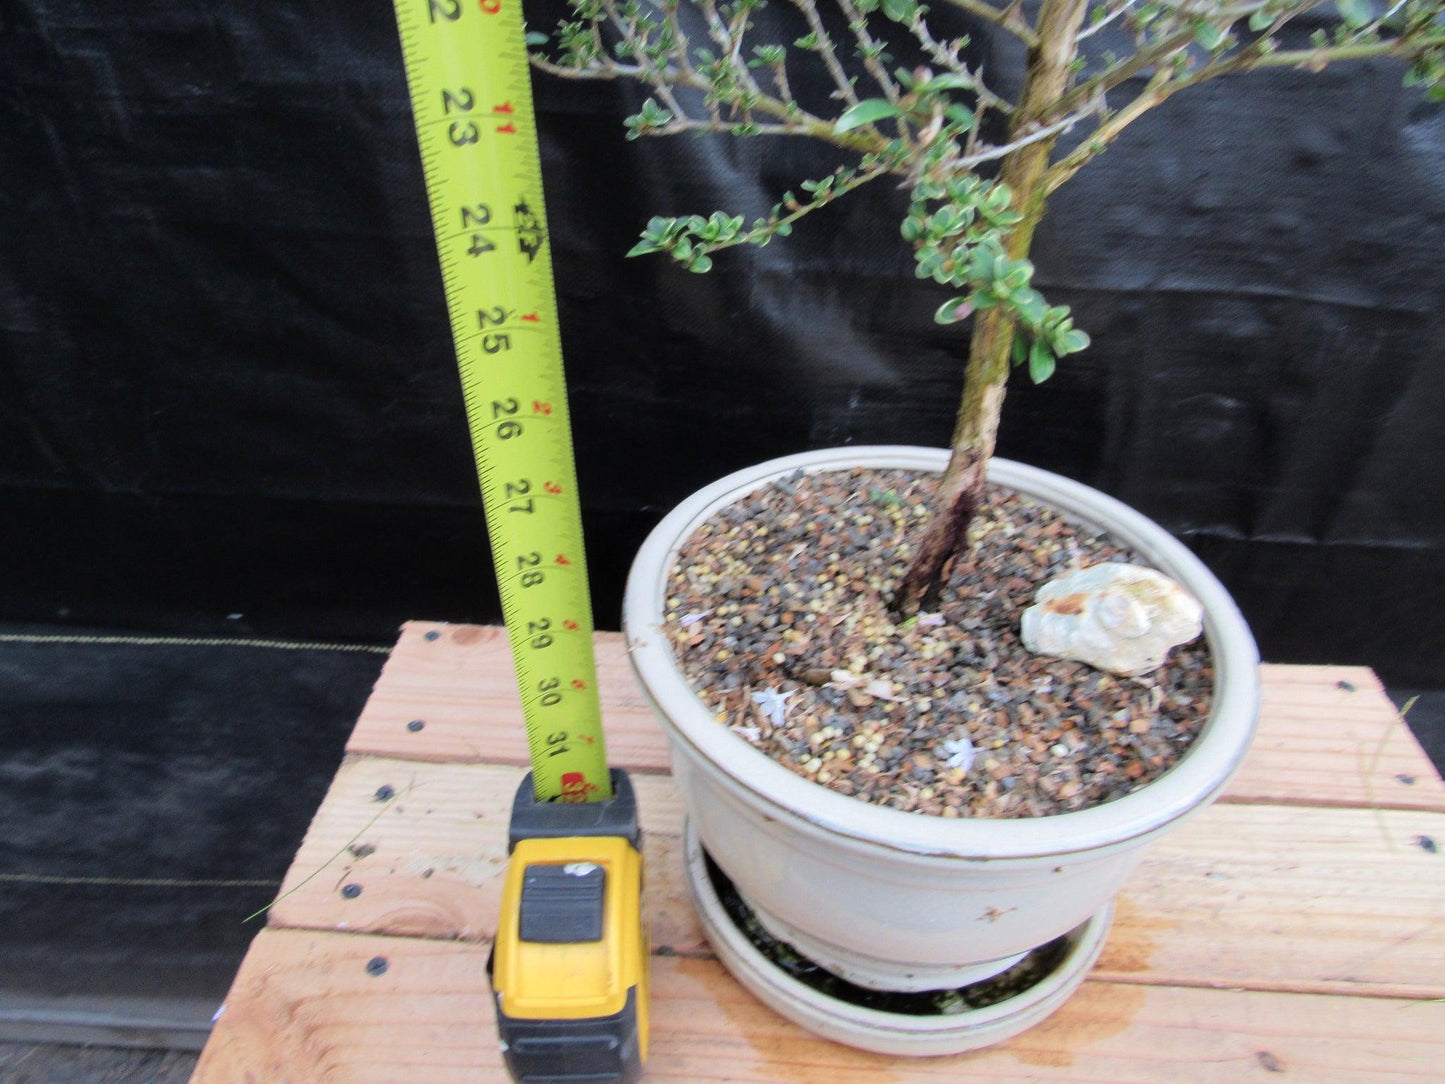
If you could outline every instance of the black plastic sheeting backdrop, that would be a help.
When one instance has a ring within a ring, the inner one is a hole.
[[[384,639],[407,616],[495,621],[497,612],[391,6],[385,3],[6,0],[0,21],[0,620]],[[1438,684],[1445,577],[1440,459],[1445,219],[1445,113],[1401,85],[1401,66],[1380,60],[1309,74],[1276,70],[1186,92],[1144,119],[1057,195],[1035,246],[1039,285],[1073,307],[1095,344],[1045,385],[1012,387],[999,453],[1063,472],[1123,498],[1186,538],[1237,594],[1269,659],[1368,662],[1399,681]],[[764,211],[786,189],[832,165],[828,150],[779,140],[624,140],[620,120],[641,98],[629,88],[540,78],[536,92],[598,625],[611,628],[634,545],[669,504],[725,471],[778,454],[838,443],[947,441],[967,331],[931,323],[943,290],[916,280],[896,227],[905,194],[879,185],[818,214],[769,249],[721,254],[710,276],[622,256],[650,214]],[[1005,93],[1017,87],[1023,57],[1011,41],[981,36],[972,50]],[[534,26],[553,22],[558,4],[528,4]]]

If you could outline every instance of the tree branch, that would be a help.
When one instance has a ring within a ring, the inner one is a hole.
[[[831,40],[822,26],[821,20],[811,0],[791,0],[805,17],[817,43],[816,50],[835,83],[838,95],[850,106],[857,105],[859,100],[851,81],[847,76],[841,65],[833,48]]]
[[[847,19],[859,46],[859,52],[865,67],[878,85],[889,102],[897,104],[901,90],[877,58],[878,43],[872,38],[867,29],[866,20],[850,0],[837,0],[840,8]]]
[[[1252,68],[1281,67],[1292,66],[1316,70],[1336,61],[1384,56],[1409,57],[1418,52],[1421,44],[1427,47],[1445,46],[1445,33],[1426,37],[1422,43],[1411,39],[1397,39],[1381,42],[1363,42],[1353,45],[1312,49],[1279,51],[1265,55],[1249,66]],[[1199,81],[1225,72],[1209,73],[1207,66],[1199,70],[1202,77]]]
[[[1160,68],[1140,94],[1123,108],[1109,117],[1077,148],[1047,170],[1042,181],[1043,194],[1045,198],[1073,176],[1085,164],[1100,153],[1130,124],[1144,113],[1161,103],[1182,87],[1178,85],[1170,86],[1169,70]]]
[[[1018,5],[1012,5],[1007,9],[997,9],[984,0],[946,0],[950,5],[984,20],[1013,34],[1031,48],[1037,47],[1038,37],[1032,28],[1020,17],[1015,14]]]

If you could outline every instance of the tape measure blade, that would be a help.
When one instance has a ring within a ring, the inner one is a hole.
[[[597,689],[592,617],[535,122],[519,0],[394,0],[449,317],[505,623],[513,652],[538,800],[602,800],[611,796]]]

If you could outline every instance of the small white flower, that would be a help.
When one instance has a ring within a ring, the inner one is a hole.
[[[970,770],[976,757],[976,748],[966,736],[959,739],[943,742],[943,751],[947,754],[946,765],[952,768],[961,768],[965,771]]]
[[[917,621],[918,626],[922,628],[929,628],[942,626],[945,622],[944,616],[940,613],[919,613]]]
[[[687,613],[681,617],[679,623],[680,627],[686,628],[698,623],[712,612],[711,610]]]
[[[754,703],[758,704],[774,726],[782,726],[786,717],[788,700],[796,693],[792,692],[781,692],[771,689],[751,694]]]
[[[753,726],[741,726],[733,728],[735,734],[743,737],[750,742],[755,742],[761,739],[761,732],[760,728]]]
[[[890,681],[883,679],[876,679],[868,683],[864,691],[875,698],[894,701],[902,699],[893,693],[893,685]]]

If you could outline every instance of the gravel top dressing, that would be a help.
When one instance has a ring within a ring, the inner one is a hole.
[[[1040,817],[1102,804],[1149,783],[1178,762],[1209,713],[1214,672],[1205,639],[1174,649],[1159,670],[1138,679],[1114,676],[1080,663],[1030,654],[1019,641],[1019,618],[1041,584],[1065,571],[1105,561],[1144,562],[1128,548],[1020,494],[993,487],[973,526],[977,544],[972,563],[959,562],[933,611],[896,625],[885,607],[911,556],[905,537],[923,523],[935,478],[896,470],[857,469],[793,475],[776,481],[717,513],[685,542],[670,578],[665,622],[677,659],[701,700],[738,736],[804,778],[874,804],[947,817]]]

